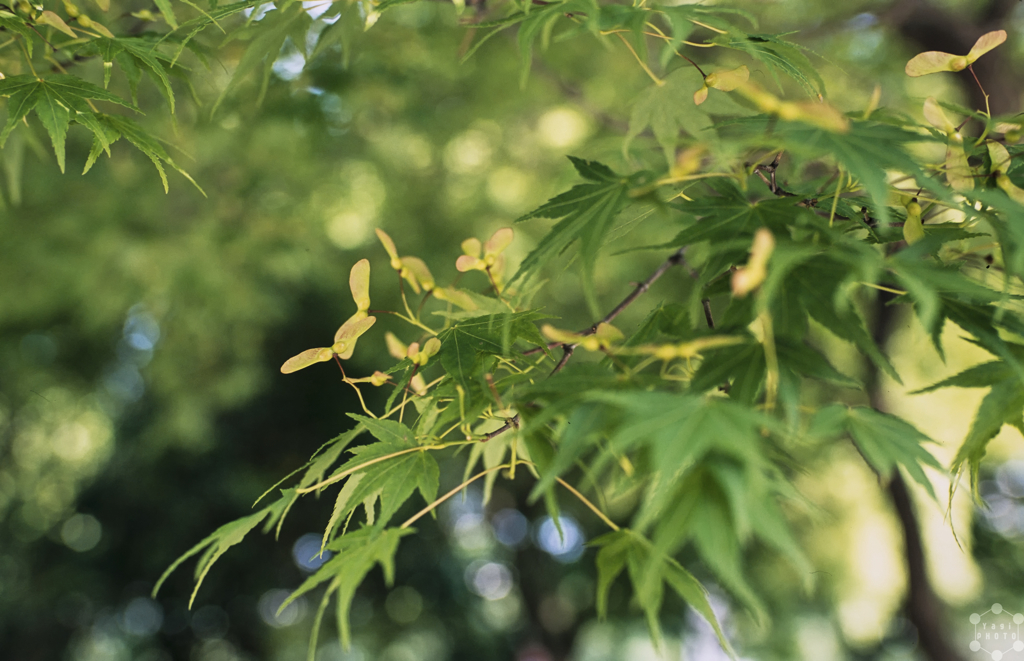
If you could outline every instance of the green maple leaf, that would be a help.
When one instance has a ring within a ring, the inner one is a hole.
[[[287,475],[268,489],[255,501],[254,506],[283,483],[300,472],[305,471],[303,476],[295,487],[283,491],[288,500],[278,518],[275,532],[275,536],[279,536],[284,521],[291,508],[301,496],[300,489],[304,489],[322,481],[325,473],[331,466],[337,462],[343,450],[361,434],[367,429],[361,424],[354,428],[333,438],[318,449],[307,463]]]
[[[919,184],[941,199],[947,199],[950,193],[934,179],[927,175],[907,149],[907,144],[934,138],[914,133],[895,126],[865,121],[851,121],[849,131],[845,133],[828,131],[798,122],[780,122],[774,131],[790,151],[805,158],[831,157],[860,182],[874,203],[874,211],[880,224],[889,223],[887,170],[897,170],[913,176]]]
[[[103,133],[97,129],[93,119],[98,116],[90,105],[89,101],[103,101],[131,108],[135,107],[114,94],[74,76],[62,74],[40,76],[30,75],[11,76],[0,80],[0,96],[8,97],[8,120],[0,136],[0,148],[16,125],[31,112],[35,114],[50,137],[61,172],[65,170],[65,141],[69,124],[73,119],[86,126],[99,136]]]
[[[778,74],[783,73],[799,83],[810,97],[826,96],[824,81],[805,53],[811,51],[797,44],[784,40],[782,34],[751,34],[733,27],[725,35],[721,35],[712,40],[714,43],[743,52],[756,60],[765,64],[781,89],[781,84],[778,79]]]
[[[900,418],[865,407],[851,407],[835,404],[820,409],[811,420],[809,434],[813,437],[831,439],[846,434],[850,436],[865,459],[883,478],[890,478],[897,466],[903,467],[912,478],[926,489],[930,495],[935,496],[931,483],[921,467],[927,465],[942,471],[941,463],[921,444],[933,441],[910,424]]]
[[[442,365],[450,376],[465,388],[472,378],[481,355],[508,356],[514,342],[521,339],[537,346],[546,347],[546,343],[533,322],[546,316],[534,310],[516,313],[482,316],[462,321],[440,333],[441,347],[439,354]]]
[[[966,369],[955,375],[912,393],[916,394],[925,393],[948,387],[977,388],[990,388],[989,392],[984,396],[965,439],[952,463],[951,470],[958,474],[966,466],[969,472],[973,494],[977,497],[978,474],[980,463],[986,452],[988,443],[997,435],[1004,425],[1008,424],[1024,431],[1024,388],[1017,368],[1004,361],[990,361]],[[1024,356],[1024,345],[1009,344],[1006,348],[1017,358]]]
[[[637,602],[645,614],[649,628],[656,641],[661,641],[661,630],[658,617],[663,598],[665,584],[673,590],[690,605],[713,627],[720,643],[731,657],[735,656],[710,605],[706,589],[675,560],[656,551],[648,540],[627,528],[604,535],[592,541],[591,545],[600,549],[596,559],[598,578],[596,604],[598,616],[603,619],[607,614],[608,595],[612,583],[625,569],[633,585]]]
[[[593,274],[598,253],[617,216],[632,200],[629,195],[630,189],[646,181],[650,176],[645,172],[626,177],[619,176],[602,164],[569,157],[581,176],[593,183],[580,184],[550,200],[539,208],[519,218],[516,222],[539,218],[561,219],[526,257],[518,270],[509,281],[509,285],[527,280],[578,240],[584,293],[592,307],[596,307],[593,290]]]
[[[348,449],[353,457],[337,468],[333,476],[348,475],[347,481],[337,497],[333,511],[324,534],[325,545],[340,523],[361,504],[365,506],[370,524],[376,519],[375,505],[378,500],[380,504],[379,523],[385,526],[401,505],[418,489],[427,504],[435,500],[438,489],[439,471],[436,461],[427,450],[420,450],[410,429],[401,423],[387,420],[377,420],[354,414],[349,414],[377,438],[380,442]]]
[[[240,543],[248,533],[269,517],[271,526],[287,505],[287,498],[283,498],[253,514],[223,525],[174,561],[164,572],[153,587],[152,595],[155,597],[163,583],[177,567],[194,555],[204,552],[196,564],[195,575],[196,583],[189,601],[190,608],[204,579],[217,560],[231,547]]]
[[[750,202],[740,189],[731,182],[716,182],[716,188],[722,195],[699,198],[695,200],[671,203],[671,207],[683,213],[687,219],[696,219],[670,241],[655,247],[660,248],[681,247],[704,241],[711,241],[716,244],[732,244],[734,240],[743,240],[748,248],[750,239],[758,228],[765,227],[776,233],[783,232],[811,214],[809,210],[798,206],[801,200],[794,198],[774,198]]]
[[[394,581],[394,557],[402,537],[415,532],[412,528],[382,530],[376,527],[366,527],[337,538],[327,548],[336,554],[309,577],[281,604],[279,612],[299,597],[328,581],[328,585],[315,615],[309,648],[309,661],[314,661],[318,635],[323,616],[332,596],[337,596],[337,623],[343,645],[348,648],[352,642],[348,616],[356,590],[375,565],[381,565],[386,583],[389,587]]]
[[[289,38],[296,44],[304,44],[306,36],[312,20],[301,3],[285,4],[281,8],[267,12],[265,16],[255,23],[231,34],[229,40],[237,39],[250,41],[232,76],[231,80],[212,107],[214,113],[229,93],[235,89],[239,83],[251,74],[258,74],[259,88],[257,104],[261,103],[265,95],[274,63],[277,59],[285,42]]]
[[[649,127],[658,143],[662,148],[669,166],[674,165],[680,134],[685,133],[700,141],[717,141],[717,134],[714,130],[712,115],[747,115],[753,112],[736,103],[727,93],[717,93],[710,95],[705,103],[700,106],[693,104],[693,93],[703,85],[702,75],[691,67],[677,69],[666,76],[662,85],[653,85],[639,95],[631,112],[628,131],[623,144],[623,153],[627,154],[634,139]]]

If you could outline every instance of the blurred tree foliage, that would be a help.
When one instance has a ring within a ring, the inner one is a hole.
[[[255,497],[345,428],[360,403],[328,367],[282,378],[276,367],[301,348],[319,346],[351,312],[348,268],[362,256],[371,258],[373,309],[402,308],[373,229],[385,228],[405,252],[426,257],[437,274],[454,263],[467,236],[485,238],[580,181],[565,153],[604,162],[616,172],[663,169],[687,143],[664,145],[664,135],[694,125],[692,89],[669,100],[680,113],[666,133],[643,118],[657,91],[619,39],[586,37],[552,43],[529,59],[526,83],[514,29],[500,32],[459,64],[486,32],[463,25],[510,14],[509,8],[422,2],[389,8],[364,32],[373,3],[194,6],[115,3],[0,6],[2,93],[14,127],[1,154],[3,171],[0,264],[0,657],[15,659],[303,659],[317,599],[303,599],[277,615],[275,610],[308,573],[308,532],[321,534],[334,498],[296,505],[277,542],[259,535],[234,548],[208,576],[193,610],[187,611],[190,577],[176,574],[155,601],[148,597],[154,581],[172,560],[221,524],[246,514]],[[318,659],[632,658],[654,654],[625,582],[612,584],[608,621],[596,621],[594,548],[577,553],[547,525],[545,503],[526,503],[535,481],[523,470],[498,486],[485,507],[479,490],[447,504],[398,547],[393,589],[375,571],[359,589],[352,608],[353,650],[322,634]],[[753,658],[944,658],[921,644],[936,632],[916,631],[912,603],[901,611],[906,582],[899,517],[851,443],[798,451],[803,470],[795,485],[825,516],[786,511],[818,577],[809,591],[802,573],[761,543],[745,550],[743,572],[758,594],[746,595],[688,548],[678,558],[715,592],[712,601],[734,645]],[[943,3],[926,14],[949,28],[944,44],[915,43],[923,2],[801,2],[749,4],[764,35],[791,32],[826,83],[832,105],[861,111],[879,84],[885,109],[919,118],[923,96],[982,107],[967,75],[907,79],[902,65],[926,47],[964,54],[984,30],[1015,30],[1021,20],[1000,3]],[[954,516],[974,558],[946,561],[933,552],[931,573],[965,576],[927,603],[945,608],[963,657],[973,633],[966,616],[996,600],[1016,610],[1014,581],[1022,566],[1019,509],[1024,473],[1013,461],[982,470],[980,490],[994,507],[971,527],[967,513]],[[907,358],[890,351],[904,382],[924,386],[984,359],[947,325],[947,369],[901,315],[875,334],[907,348]],[[587,328],[596,318],[580,296],[588,278],[559,261],[538,301],[560,328]],[[707,659],[721,653],[713,632],[674,595],[661,611],[667,653]],[[658,252],[603,257],[594,273],[591,300],[612,303],[665,260]],[[1017,60],[1013,42],[978,61],[995,114],[1017,111],[1020,86],[998,73]],[[383,317],[361,344],[348,372],[366,376],[389,361],[380,330],[401,331]],[[646,210],[624,212],[632,246],[662,242],[676,234]],[[66,74],[93,84],[69,100],[14,88],[19,75],[60,82]],[[819,332],[815,340],[837,365],[870,385],[875,378],[854,349]],[[559,497],[567,530],[591,541],[607,530],[584,506]],[[538,222],[518,224],[508,260],[517,265],[547,233]],[[948,464],[968,428],[977,399],[955,403]],[[667,67],[650,36],[650,67],[667,82],[694,73],[677,59]],[[653,302],[693,291],[681,271],[653,285]],[[441,462],[441,494],[461,482],[464,454]],[[211,24],[173,61],[179,40],[212,14],[229,32],[227,39]],[[626,521],[639,502],[630,491],[606,504],[615,521]],[[869,404],[868,390],[830,390],[817,400]],[[83,176],[76,174],[116,132],[124,137]],[[744,599],[770,604],[771,626],[744,611]],[[753,81],[776,92],[769,68],[751,65]],[[646,311],[629,309],[616,325],[635,329]],[[810,161],[806,180],[821,183],[832,173]],[[21,93],[40,105],[21,123]],[[386,396],[367,392],[367,405],[379,412]],[[799,83],[784,79],[788,97],[803,98]],[[715,67],[749,64],[739,51]],[[99,93],[109,94],[146,112],[135,114]],[[73,119],[62,147],[60,112]],[[402,508],[402,521],[422,507],[418,499]],[[868,568],[843,551],[861,548]],[[896,410],[936,438],[921,418]],[[166,193],[152,161],[168,172]],[[118,50],[103,29],[127,39]]]

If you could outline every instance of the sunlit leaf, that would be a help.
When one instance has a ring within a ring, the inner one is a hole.
[[[370,303],[369,291],[370,265],[367,259],[360,260],[351,268],[349,281],[351,293],[359,311],[364,311],[368,310]]]
[[[306,350],[299,354],[287,360],[279,370],[284,374],[288,374],[305,368],[319,362],[323,362],[331,360],[334,354],[330,348],[315,348]]]
[[[48,25],[73,38],[78,38],[74,32],[58,15],[53,12],[45,9],[36,20],[38,25]]]
[[[1006,41],[1007,35],[1006,30],[999,30],[986,33],[979,38],[966,56],[969,63],[977,61],[981,56],[997,47]]]
[[[355,348],[357,339],[373,326],[376,321],[376,317],[372,316],[368,316],[354,321],[346,321],[337,331],[334,338],[334,343],[331,348],[341,359],[346,360],[352,356]]]

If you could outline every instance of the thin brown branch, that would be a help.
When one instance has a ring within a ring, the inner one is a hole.
[[[685,264],[685,246],[675,252],[652,273],[647,279],[637,284],[631,292],[614,308],[600,320],[588,328],[578,333],[585,336],[594,334],[601,323],[609,323],[617,317],[640,296],[649,290],[651,286],[671,268],[680,264]],[[548,345],[548,350],[561,345],[563,351],[563,355],[550,374],[551,377],[563,369],[575,351],[577,344],[567,344],[555,342]],[[487,434],[481,438],[479,442],[485,442],[519,425],[519,415],[517,414],[508,420],[502,427]],[[524,352],[524,356],[542,352],[542,348],[538,347]],[[697,274],[690,268],[690,275],[696,279]],[[710,324],[713,329],[713,320]]]

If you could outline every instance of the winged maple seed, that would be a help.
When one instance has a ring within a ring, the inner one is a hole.
[[[799,121],[835,133],[847,133],[850,128],[850,122],[845,115],[829,103],[822,100],[816,102],[808,101],[796,102],[784,101],[751,82],[746,82],[738,85],[735,89],[754,104],[757,108],[763,112],[777,116],[785,121]]]
[[[762,227],[756,233],[753,241],[749,260],[746,266],[740,267],[733,272],[731,282],[731,288],[734,296],[741,299],[758,288],[763,283],[767,276],[766,266],[775,246],[774,237],[770,231]]]
[[[438,352],[440,348],[440,341],[435,338],[428,340],[421,352],[417,343],[407,346],[398,339],[392,332],[388,331],[385,335],[385,340],[388,352],[393,357],[399,360],[408,358],[418,365],[425,365],[429,358]],[[421,373],[415,373],[410,380],[410,386],[415,393],[422,394],[426,392],[426,383]],[[416,362],[421,354],[426,354],[421,363]]]
[[[967,55],[961,56],[939,51],[931,51],[920,53],[910,60],[905,67],[906,74],[913,77],[921,76],[939,72],[956,72],[961,71],[969,67],[983,55],[1005,42],[1007,35],[1004,30],[998,30],[981,35]]]
[[[471,270],[478,270],[488,272],[496,279],[504,269],[504,258],[502,254],[514,239],[514,231],[508,227],[497,230],[483,246],[477,238],[470,238],[462,242],[461,247],[464,254],[457,259],[456,267],[459,272],[467,272]],[[481,249],[483,253],[481,258]]]
[[[650,345],[642,345],[631,350],[632,353],[652,355],[659,360],[666,362],[677,359],[682,359],[688,362],[695,358],[700,357],[702,352],[727,346],[742,344],[747,341],[743,338],[732,336],[712,336],[700,338],[686,342],[674,344]]]
[[[435,287],[435,281],[429,269],[423,260],[411,256],[399,257],[396,246],[390,236],[380,229],[375,229],[376,233],[389,256],[391,266],[402,278],[406,280],[417,294],[421,291],[431,292]]]
[[[547,323],[542,327],[541,332],[551,340],[565,344],[578,345],[589,351],[609,351],[613,349],[613,345],[621,342],[625,339],[623,333],[618,329],[610,324],[602,322],[598,324],[594,333],[590,334],[576,333],[555,328]]]
[[[963,145],[963,138],[956,126],[946,115],[934,97],[928,97],[924,104],[923,113],[927,121],[938,129],[946,133],[948,141],[944,166],[948,183],[956,192],[966,192],[974,189],[974,181]]]
[[[369,289],[370,266],[368,260],[362,259],[351,268],[349,281],[351,292],[358,310],[336,331],[333,344],[329,347],[313,348],[302,352],[286,361],[281,368],[281,372],[285,374],[297,371],[316,363],[330,361],[335,355],[340,359],[349,359],[353,354],[358,338],[366,332],[376,322],[376,317],[368,315],[370,302]]]
[[[710,87],[723,91],[732,91],[741,85],[747,82],[749,78],[749,68],[745,65],[732,70],[726,70],[713,72],[704,77],[704,82],[702,86],[698,91],[694,93],[694,104],[699,105],[705,102],[708,96]]]
[[[996,185],[1001,189],[1012,199],[1018,203],[1024,205],[1024,190],[1014,184],[1008,175],[1008,171],[1011,163],[1011,158],[1006,148],[1001,144],[997,142],[989,142],[987,146],[992,164],[993,173],[996,175]]]

